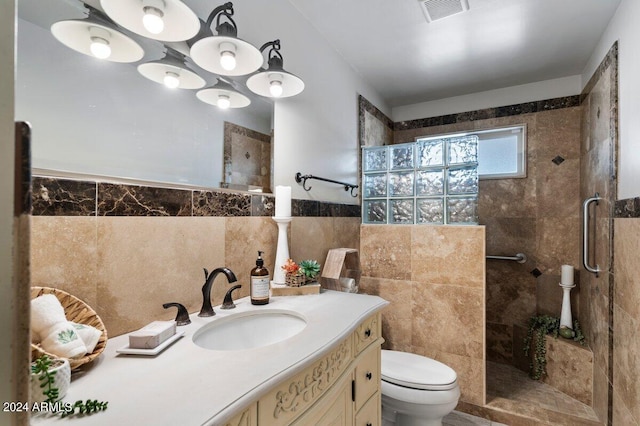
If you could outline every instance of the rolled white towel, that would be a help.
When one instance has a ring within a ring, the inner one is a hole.
[[[76,323],[71,322],[77,333],[84,343],[86,347],[87,353],[92,353],[99,340],[102,335],[102,332],[94,327],[89,325]]]
[[[55,295],[51,294],[45,294],[31,300],[31,327],[34,332],[42,338],[46,337],[49,334],[48,331],[51,327],[59,323],[66,323],[67,320],[65,314],[64,309]]]
[[[84,356],[87,352],[86,346],[76,331],[72,323],[65,321],[52,326],[45,334],[41,334],[43,337],[41,344],[44,350],[62,358],[78,358]]]

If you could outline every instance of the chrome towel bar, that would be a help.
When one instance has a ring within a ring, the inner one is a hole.
[[[488,255],[487,254],[486,259],[491,260],[502,260],[515,261],[519,263],[524,263],[528,260],[527,259],[526,255],[523,253],[518,253],[514,256],[500,256]]]
[[[600,197],[598,192],[596,192],[593,197],[587,198],[583,203],[583,265],[585,269],[589,272],[594,273],[598,278],[598,275],[601,270],[599,265],[591,266],[589,263],[590,258],[589,249],[590,244],[589,241],[589,218],[590,220],[589,208],[590,204],[595,203],[596,207],[602,198]]]

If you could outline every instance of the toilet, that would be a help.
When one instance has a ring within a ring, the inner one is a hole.
[[[442,363],[432,359],[418,355],[399,351],[382,350],[381,365],[381,381],[383,426],[441,426],[443,417],[453,411],[457,404],[460,396],[460,390],[457,380],[457,374],[453,369]]]

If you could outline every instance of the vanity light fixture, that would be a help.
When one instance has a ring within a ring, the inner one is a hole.
[[[300,93],[304,90],[304,82],[298,77],[288,72],[283,69],[283,59],[280,50],[280,40],[276,40],[264,44],[260,49],[261,52],[270,47],[268,55],[268,68],[251,76],[247,81],[247,87],[253,92],[262,96],[274,98],[281,98],[294,96]]]
[[[206,81],[195,72],[187,68],[184,55],[170,48],[167,48],[165,57],[159,60],[138,65],[137,69],[140,74],[153,81],[164,85],[170,88],[193,89],[198,89],[205,86]]]
[[[217,106],[222,109],[233,108],[240,108],[248,106],[251,102],[249,98],[239,92],[230,84],[224,81],[220,80],[214,86],[200,90],[195,94],[200,100],[206,103]]]
[[[51,31],[55,38],[68,47],[83,54],[110,61],[125,63],[139,61],[144,55],[144,51],[140,45],[132,39],[120,32],[110,20],[100,12],[93,8],[89,8],[88,17],[84,19],[65,20],[56,22],[51,26]]]
[[[209,35],[196,41],[191,47],[190,55],[196,64],[206,70],[222,76],[238,76],[250,74],[258,69],[263,63],[262,54],[255,46],[237,37],[237,27],[232,17],[234,13],[233,4],[229,2],[214,9],[208,18],[204,28]],[[211,26],[216,20],[215,35],[211,32]]]
[[[110,18],[123,27],[135,33],[152,39],[171,42],[185,41],[196,36],[200,29],[200,20],[192,10],[180,0],[100,0],[100,4]]]

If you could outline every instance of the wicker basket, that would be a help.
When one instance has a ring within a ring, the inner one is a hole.
[[[77,323],[91,326],[101,331],[102,335],[92,353],[77,359],[69,359],[71,370],[74,370],[85,364],[89,363],[99,356],[105,349],[107,341],[107,332],[103,322],[97,314],[91,307],[81,300],[66,292],[58,289],[46,287],[31,287],[31,296],[32,299],[45,294],[52,294],[57,297],[64,309],[67,320]],[[31,355],[32,361],[45,354],[52,358],[59,358],[56,356],[47,352],[39,345],[31,344]]]

